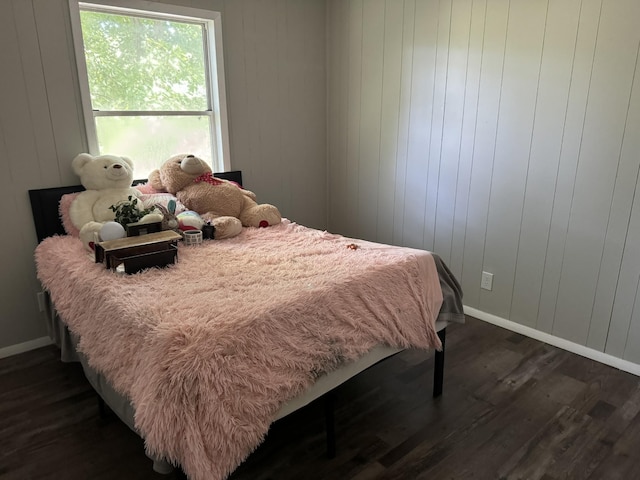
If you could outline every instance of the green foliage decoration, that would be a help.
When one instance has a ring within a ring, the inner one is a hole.
[[[150,213],[151,213],[152,209],[147,209],[139,210],[137,206],[138,199],[128,195],[128,200],[119,202],[116,204],[109,207],[115,213],[115,221],[119,223],[125,228],[129,224],[138,222],[141,218]]]

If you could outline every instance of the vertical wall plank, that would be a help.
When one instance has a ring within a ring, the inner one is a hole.
[[[329,199],[328,220],[335,232],[343,232],[347,223],[344,213],[347,195],[346,179],[347,121],[347,85],[349,64],[347,52],[345,47],[348,41],[348,2],[330,1],[328,5],[328,27],[327,31],[328,51],[328,89],[333,94],[328,97],[328,116],[331,120],[328,124],[328,140],[329,144],[328,157],[328,189],[331,193]]]
[[[289,25],[290,36],[288,42],[292,62],[291,68],[291,103],[279,107],[290,110],[295,121],[287,139],[293,155],[287,162],[287,168],[291,169],[292,181],[284,187],[292,196],[292,220],[316,228],[326,228],[326,71],[325,3],[316,1],[304,2],[289,0],[287,4],[288,10],[291,14]]]
[[[243,171],[247,186],[257,193],[259,201],[277,204],[284,216],[301,223],[320,228],[326,228],[326,130],[325,37],[326,15],[324,2],[235,0],[225,2],[223,26],[231,135],[232,167]]]
[[[27,193],[28,189],[54,185],[60,179],[58,159],[60,152],[78,150],[79,146],[73,142],[80,130],[74,108],[64,110],[50,99],[61,91],[59,100],[74,99],[73,88],[69,86],[70,64],[66,57],[54,66],[50,63],[43,65],[41,58],[46,51],[63,51],[67,54],[68,39],[63,28],[59,32],[45,31],[36,33],[40,12],[31,1],[6,1],[0,7],[0,61],[3,67],[0,73],[2,88],[0,93],[0,163],[3,172],[0,184],[0,199],[6,210],[12,212],[12,234],[6,238],[2,256],[3,273],[0,298],[0,348],[44,336],[46,330],[40,321],[35,294],[40,288],[35,276],[33,261],[33,249],[35,245],[35,232]],[[52,22],[63,19],[66,2],[51,1],[46,7],[50,9]],[[53,139],[53,133],[69,132],[69,137]],[[69,82],[57,89],[56,75]],[[52,117],[68,123],[57,127],[52,123]]]
[[[402,87],[402,51],[404,31],[403,26],[404,8],[396,8],[397,0],[386,0],[385,5],[384,45],[383,60],[382,99],[380,130],[380,166],[378,184],[378,196],[377,241],[384,243],[393,243],[393,221],[395,188],[396,160],[398,149],[398,132],[400,117],[400,94]]]
[[[467,229],[467,215],[469,206],[471,178],[475,140],[476,127],[478,115],[479,91],[486,8],[486,0],[472,0],[469,39],[466,68],[466,78],[464,92],[464,99],[457,184],[456,190],[454,226],[452,238],[451,255],[449,266],[458,278],[462,280]],[[467,285],[468,291],[478,291],[478,282],[474,285]]]
[[[225,5],[225,10],[222,21],[225,51],[224,52],[225,72],[227,77],[226,86],[229,107],[232,111],[229,115],[229,130],[231,157],[230,161],[232,169],[239,169],[248,174],[250,166],[246,160],[250,158],[249,143],[245,137],[245,131],[249,122],[249,115],[247,93],[247,79],[244,55],[237,54],[244,51],[245,40],[244,35],[244,25],[243,6],[244,2],[240,1],[231,2],[227,1]],[[288,207],[287,203],[280,207]]]
[[[280,94],[281,74],[285,72],[284,63],[281,58],[283,54],[278,41],[282,26],[278,2],[264,2],[256,1],[252,6],[253,15],[251,17],[253,36],[252,42],[255,46],[255,87],[257,104],[255,109],[256,135],[258,142],[258,147],[253,156],[257,161],[252,163],[254,172],[260,180],[260,187],[261,191],[255,192],[259,199],[264,197],[265,192],[278,192],[269,201],[277,205],[284,202],[281,172],[286,164],[279,152],[282,146],[281,141],[281,134],[282,122],[273,120],[282,115]]]
[[[640,164],[640,109],[640,72],[638,66],[638,55],[640,49],[637,49],[633,84],[625,118],[625,128],[619,156],[618,167],[613,197],[610,207],[606,237],[598,275],[597,288],[591,315],[587,346],[602,351],[606,346],[608,332],[613,331],[619,336],[618,327],[611,316],[617,287],[621,286],[619,280],[625,243],[629,241],[628,237],[631,212],[634,196],[637,192],[637,181]],[[636,342],[630,342],[627,337],[627,346],[635,349]],[[640,355],[630,354],[636,361],[640,361]],[[629,338],[638,338],[631,330]],[[631,302],[631,296],[624,301]],[[637,298],[633,298],[637,305]],[[636,272],[640,271],[637,266]]]
[[[615,315],[612,315],[607,342],[607,352],[616,355],[620,355],[620,346],[624,340],[623,358],[636,363],[640,363],[640,344],[637,340],[640,336],[640,307],[638,285],[640,281],[640,229],[637,218],[640,213],[640,204],[634,204],[633,212],[635,219],[631,220],[625,240],[625,248],[621,271],[617,284],[620,294],[616,296],[615,306],[633,304],[633,312],[630,325],[627,324],[628,318],[621,315],[614,309]],[[640,65],[636,59],[635,78],[626,131],[622,152],[622,159],[637,164],[640,147],[640,138],[636,135],[640,128]],[[639,176],[637,171],[633,194],[635,200],[640,200],[639,181]],[[633,286],[635,282],[636,288],[634,293]],[[628,292],[627,296],[623,295]]]
[[[638,311],[638,282],[640,278],[640,214],[639,163],[640,139],[637,134],[640,129],[640,66],[636,58],[636,67],[625,132],[621,153],[621,166],[624,170],[618,177],[620,182],[631,182],[631,211],[621,207],[620,215],[630,215],[622,244],[614,243],[615,247],[624,247],[618,277],[613,284],[615,294],[604,352],[619,357],[623,357],[640,364],[640,357],[636,343],[639,333]],[[604,301],[605,305],[601,307],[598,302],[594,307],[594,316],[599,309],[604,310],[600,315],[605,316],[607,305]],[[597,295],[596,301],[603,298]],[[619,211],[612,208],[612,213]]]
[[[409,142],[410,116],[412,100],[414,40],[416,23],[415,22],[415,0],[404,0],[404,10],[402,52],[400,98],[398,137],[398,146],[396,159],[395,180],[394,214],[393,221],[393,240],[395,244],[403,244],[406,178],[408,173],[407,169]]]
[[[385,0],[370,0],[364,4],[363,10],[361,108],[361,118],[359,135],[360,139],[360,147],[358,185],[358,213],[355,219],[358,235],[363,238],[376,241],[378,212],[378,188],[379,182],[381,123],[383,81],[385,29]]]
[[[344,207],[346,218],[350,221],[345,224],[344,233],[350,236],[357,236],[356,220],[358,213],[358,200],[360,144],[361,100],[362,72],[362,36],[363,0],[351,1],[348,15],[349,23],[348,55],[349,61],[348,92],[347,155],[346,159],[347,163],[346,175],[347,185],[347,197]]]
[[[580,0],[563,2],[549,1],[539,84],[526,181],[525,194],[510,318],[519,323],[532,327],[536,327],[544,269],[544,257],[548,241],[553,201],[553,194],[558,170],[564,123],[570,83],[580,8]]]
[[[483,260],[489,203],[490,192],[498,117],[499,104],[501,92],[509,6],[509,1],[496,1],[488,0],[486,9],[482,52],[478,107],[473,155],[473,165],[469,190],[469,207],[467,213],[467,223],[464,256],[465,260],[461,280],[465,295],[465,304],[479,308],[480,300],[479,284],[484,264]],[[487,265],[488,270],[492,270],[492,265]]]
[[[546,2],[511,2],[509,20],[496,143],[484,258],[485,268],[494,274],[493,291],[481,291],[481,307],[505,318],[509,317],[518,244],[532,130],[535,112],[543,38],[546,19]]]
[[[41,59],[48,98],[51,125],[54,133],[57,159],[60,164],[60,174],[62,182],[69,184],[77,183],[78,177],[72,172],[70,165],[73,158],[79,153],[87,150],[86,133],[81,108],[80,96],[74,55],[68,2],[63,0],[33,0],[34,10],[41,54]]]
[[[435,74],[435,66],[437,50],[438,20],[439,14],[437,2],[426,0],[418,0],[416,4],[414,34],[411,100],[409,115],[409,129],[406,180],[403,188],[404,194],[403,244],[411,247],[422,248],[424,244],[424,211],[426,199],[429,168],[431,161],[429,154],[429,148],[431,137],[431,122],[434,96]]]
[[[630,0],[604,3],[602,11],[579,159],[562,272],[559,289],[556,319],[563,319],[554,325],[554,334],[582,344],[587,342],[594,299],[619,161],[619,155],[626,119],[620,112],[627,112],[640,32],[637,22],[640,12],[640,3]]]
[[[452,1],[449,37],[446,84],[446,90],[444,98],[444,118],[441,139],[440,164],[437,188],[435,220],[433,234],[434,239],[433,248],[451,268],[454,223],[454,219],[458,196],[457,187],[461,164],[462,131],[465,105],[465,89],[468,78],[468,63],[472,0]],[[427,244],[427,236],[425,232],[425,244]],[[469,168],[463,169],[467,173]],[[460,257],[462,252],[458,250]],[[464,201],[466,207],[466,197]]]
[[[572,70],[569,98],[566,108],[559,165],[554,195],[550,229],[545,258],[545,264],[537,325],[538,329],[548,333],[553,332],[560,279],[566,242],[567,227],[572,200],[580,146],[585,116],[601,7],[601,0],[583,0],[581,9]]]
[[[444,132],[445,108],[449,70],[449,59],[451,32],[451,20],[452,0],[440,0],[438,4],[439,9],[438,14],[436,47],[434,68],[433,91],[431,113],[431,120],[429,128],[429,149],[427,176],[427,188],[424,207],[423,232],[423,239],[421,247],[428,250],[434,250],[435,244],[435,235],[441,173],[442,173],[442,148]],[[440,253],[448,260],[449,254],[448,249]],[[449,169],[445,167],[445,176]]]
[[[56,159],[56,150],[53,129],[50,119],[50,109],[48,103],[44,78],[44,74],[40,60],[41,54],[35,20],[35,15],[32,2],[28,1],[18,1],[13,3],[15,18],[15,24],[20,26],[17,30],[17,39],[20,46],[18,52],[22,60],[22,70],[27,96],[28,110],[33,131],[38,133],[34,136],[33,141],[37,154],[33,159],[37,164],[37,168],[32,169],[32,181],[34,173],[39,176],[39,186],[57,185],[60,181],[60,167]],[[27,156],[26,163],[31,160]]]

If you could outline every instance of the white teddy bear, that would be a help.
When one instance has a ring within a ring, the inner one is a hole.
[[[92,245],[105,222],[113,221],[115,217],[111,206],[123,201],[128,201],[129,195],[137,199],[142,195],[137,189],[132,188],[133,174],[133,163],[129,158],[110,155],[93,156],[86,153],[81,153],[72,162],[73,171],[79,176],[82,184],[86,190],[80,193],[71,203],[69,213],[71,221],[80,231],[80,237],[87,249],[92,250]],[[163,214],[152,212],[141,219],[141,222],[161,221]]]

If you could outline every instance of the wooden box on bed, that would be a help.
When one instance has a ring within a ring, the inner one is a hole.
[[[174,263],[177,256],[177,242],[181,239],[181,235],[171,230],[165,231],[95,243],[95,263],[104,263],[106,268],[114,270],[123,264],[125,273],[129,274],[136,273],[146,268],[155,267],[162,267]]]

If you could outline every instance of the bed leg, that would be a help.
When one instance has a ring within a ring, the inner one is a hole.
[[[334,408],[334,396],[332,392],[329,392],[324,395],[325,423],[327,457],[330,459],[335,458],[336,452],[335,427]]]
[[[441,396],[443,389],[444,367],[445,346],[446,334],[446,327],[437,333],[441,341],[442,346],[442,350],[435,352],[434,380],[433,389],[433,397],[435,398]]]

